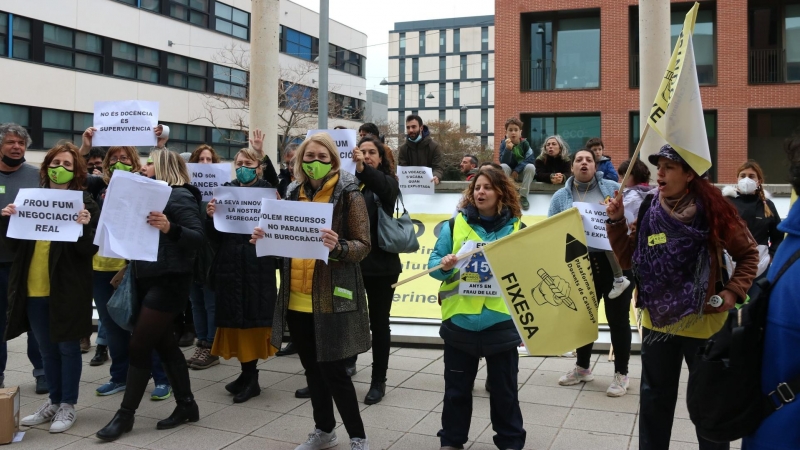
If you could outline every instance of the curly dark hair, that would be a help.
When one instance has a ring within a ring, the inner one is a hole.
[[[468,186],[463,192],[462,199],[459,203],[458,208],[464,208],[468,205],[475,205],[474,194],[475,185],[481,176],[487,177],[492,187],[498,193],[497,214],[502,211],[503,207],[507,207],[510,211],[512,217],[520,218],[522,216],[520,203],[519,194],[515,185],[505,173],[502,169],[497,169],[490,165],[480,167],[478,172],[471,180]]]
[[[381,142],[377,136],[369,135],[365,135],[358,143],[358,147],[360,147],[365,143],[370,143],[376,147],[381,160],[381,162],[378,169],[388,175],[391,175],[397,178],[394,161],[392,153],[385,144]]]

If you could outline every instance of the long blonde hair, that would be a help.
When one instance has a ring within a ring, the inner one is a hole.
[[[164,149],[157,149],[150,152],[150,157],[153,161],[156,179],[164,181],[171,186],[189,184],[191,180],[188,171],[185,161],[178,153]]]
[[[305,183],[308,178],[302,168],[305,153],[309,143],[314,142],[323,146],[329,151],[331,158],[331,163],[332,167],[330,173],[332,174],[339,171],[341,164],[338,150],[332,138],[326,133],[319,133],[309,137],[299,146],[295,155],[294,174],[295,179],[301,183]]]

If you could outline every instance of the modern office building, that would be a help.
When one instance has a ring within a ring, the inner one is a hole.
[[[495,131],[492,125],[495,121],[494,110],[495,50],[494,15],[445,19],[397,22],[389,34],[389,96],[388,121],[399,123],[399,129],[404,130],[405,116],[412,113],[420,115],[424,121],[447,120],[466,126],[468,130],[480,136],[483,146],[491,145]]]
[[[550,134],[561,134],[574,149],[579,148],[591,137],[601,136],[616,165],[633,152],[640,134],[639,111],[639,81],[638,2],[634,0],[575,0],[568,2],[543,0],[535,2],[496,1],[496,16],[497,66],[505,69],[497,73],[497,112],[493,124],[495,130],[501,130],[506,117],[517,116],[525,123],[524,132],[535,148]],[[720,182],[734,182],[737,167],[749,158],[757,160],[765,170],[767,183],[786,183],[787,175],[782,143],[800,123],[800,3],[795,0],[729,0],[724,1],[702,1],[695,29],[694,46],[706,126],[713,162],[710,178]],[[686,13],[694,2],[673,1],[671,23],[673,45],[681,28]],[[495,144],[502,137],[495,134]]]
[[[232,113],[216,110],[213,124],[207,120],[209,100],[218,95],[232,103],[241,102],[248,96],[247,67],[251,21],[249,0],[5,0],[0,5],[0,122],[13,121],[25,125],[33,136],[33,149],[48,148],[62,138],[79,142],[82,131],[91,124],[94,101],[141,99],[160,101],[159,121],[171,126],[170,147],[180,151],[191,150],[201,143],[210,143],[227,159],[246,142],[246,134]],[[330,77],[331,96],[339,107],[333,108],[330,126],[341,125],[355,128],[361,122],[366,99],[365,58],[367,39],[365,34],[330,20]],[[281,76],[294,98],[309,98],[316,92],[319,14],[287,0],[282,0],[280,8],[280,56]]]
[[[388,94],[375,90],[367,90],[366,103],[364,118],[364,122],[382,123],[387,121],[388,113]]]

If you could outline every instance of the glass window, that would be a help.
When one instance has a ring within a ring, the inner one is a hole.
[[[80,32],[76,32],[75,37],[75,49],[98,54],[102,53],[102,37],[96,35]]]
[[[7,56],[8,44],[7,37],[8,39],[8,14],[0,12],[0,56]]]
[[[72,52],[62,49],[51,47],[45,47],[45,55],[44,60],[46,63],[64,66],[69,67],[73,66],[72,56],[73,56]]]
[[[694,32],[692,39],[697,70],[698,80],[700,84],[714,84],[716,79],[714,71],[715,65],[715,45],[714,12],[710,10],[705,10],[701,9],[697,15]],[[673,11],[671,14],[671,41],[670,48],[673,50],[682,29],[686,14],[686,11]]]
[[[247,97],[247,73],[240,70],[218,65],[213,65],[214,89],[213,93],[242,99]]]
[[[239,130],[231,130],[214,128],[212,131],[212,144],[216,152],[224,159],[232,159],[238,151],[247,146],[247,133]]]
[[[169,16],[182,20],[204,27],[208,26],[208,0],[169,0]]]
[[[112,41],[113,75],[128,78],[132,78],[147,82],[158,83],[160,78],[160,55],[159,51],[118,41]]]
[[[461,109],[460,112],[460,127],[464,130],[468,129],[467,128],[467,110],[465,109]]]
[[[439,30],[439,49],[440,53],[446,53],[446,34],[447,30]]]
[[[460,102],[460,83],[454,81],[453,86],[453,92],[452,90],[453,98],[453,106],[459,106]]]
[[[289,28],[285,28],[286,34],[286,53],[293,56],[310,61],[312,60],[312,37]]]
[[[73,31],[66,28],[49,24],[44,24],[43,33],[43,39],[45,43],[51,43],[60,45],[66,47],[73,47]]]
[[[44,24],[43,30],[44,52],[44,63],[51,64],[95,72],[102,72],[102,60],[100,55],[102,51],[102,37],[96,35],[80,32],[76,32],[70,29],[50,24]]]
[[[439,86],[439,106],[442,107],[446,106],[446,99],[445,94],[446,96],[446,84],[444,83],[440,83]]]
[[[160,11],[161,0],[141,0],[140,7],[151,11],[156,11],[156,12]]]
[[[29,126],[30,119],[29,116],[29,107],[25,106],[6,104],[0,103],[0,123],[15,123],[25,127]]]
[[[170,139],[168,145],[169,149],[179,153],[186,152],[191,152],[197,147],[205,142],[205,127],[192,125],[169,123],[164,123],[170,127]],[[215,151],[218,150],[215,145]]]
[[[426,31],[420,31],[419,34],[419,53],[421,54],[425,54],[426,35]]]
[[[54,146],[61,140],[66,140],[74,143],[81,141],[81,133],[74,133],[82,130],[76,130],[73,123],[74,113],[68,111],[64,111],[51,109],[42,109],[42,127],[44,140],[42,145],[46,148],[50,148]],[[79,113],[79,125],[84,125],[83,113]]]
[[[400,33],[399,38],[399,52],[400,56],[405,55],[406,43],[406,38],[405,33]]]
[[[419,95],[418,102],[418,106],[420,107],[424,107],[425,105],[425,94],[426,96],[425,89],[425,85],[420,84],[418,90]]]
[[[405,104],[405,86],[400,84],[399,89],[398,97],[399,103],[399,108],[404,108]]]
[[[13,58],[29,60],[31,56],[30,48],[31,44],[31,23],[30,19],[14,15],[12,23],[13,37],[12,49],[13,53],[12,56]]]
[[[406,59],[402,57],[399,61],[399,82],[402,82],[401,83],[405,81],[406,67]]]
[[[76,112],[73,115],[73,131],[80,132],[81,134],[89,127],[93,126],[93,114]]]
[[[215,7],[215,29],[221,32],[244,40],[248,40],[250,14],[245,11],[240,10],[220,2],[216,2]]]
[[[461,55],[460,58],[460,79],[465,80],[467,77],[467,56],[465,55]]]
[[[412,58],[412,81],[416,82],[417,80],[418,82],[419,66],[419,59],[417,58]]]
[[[445,121],[446,119],[446,111],[444,110],[439,110],[439,121]]]
[[[787,81],[800,81],[800,4],[794,4],[790,5],[786,5],[785,33],[786,51],[787,77]]]
[[[481,112],[481,133],[488,133],[488,110],[486,109],[482,109]]]
[[[488,78],[488,55],[486,54],[482,54],[481,57],[481,77],[484,78]]]
[[[453,34],[453,51],[456,53],[460,53],[460,29],[454,29]]]
[[[556,39],[556,56],[555,85],[556,89],[571,89],[594,88],[599,87],[600,27],[600,17],[588,17],[586,18],[566,19],[559,21]]]
[[[128,4],[135,7],[136,5],[137,7],[137,0],[117,0],[117,1]]]
[[[484,51],[488,50],[489,44],[489,36],[488,27],[482,27],[481,30],[481,47],[483,51]]]
[[[188,58],[179,55],[169,54],[167,58],[167,68],[169,69],[167,77],[167,83],[171,86],[183,88],[198,91],[205,91],[206,81],[206,62]]]
[[[585,144],[590,138],[601,135],[600,130],[601,123],[599,115],[586,115],[582,116],[523,116],[523,123],[528,126],[528,129],[522,131],[530,137],[531,146],[535,149],[541,148],[546,137],[555,134],[561,135],[570,148],[571,153],[585,146]]]
[[[796,108],[791,109],[753,110],[748,110],[748,150],[747,157],[758,161],[763,170],[766,184],[774,183],[778,184],[788,182],[790,175],[787,165],[786,154],[783,149],[785,139],[791,136],[800,125],[800,109]],[[726,177],[730,177],[732,173],[725,173]]]
[[[446,78],[446,57],[442,56],[440,57],[439,58],[439,79],[441,80],[445,80]]]

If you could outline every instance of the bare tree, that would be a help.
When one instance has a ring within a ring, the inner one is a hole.
[[[234,127],[247,132],[249,128],[249,95],[247,74],[250,67],[250,51],[239,44],[231,44],[216,54],[212,59],[223,68],[216,67],[214,75],[215,83],[219,80],[219,90],[214,88],[215,94],[204,94],[203,111],[191,121],[206,121],[216,128],[221,129],[219,125],[226,118]],[[283,151],[295,140],[304,138],[307,131],[317,126],[318,97],[317,88],[311,87],[313,83],[312,78],[318,71],[318,64],[308,61],[300,61],[291,67],[281,68],[278,92],[279,99],[278,122],[278,132],[281,137],[278,150]],[[355,120],[363,116],[363,110],[345,102],[344,97],[335,93],[341,87],[337,85],[329,85],[329,91],[335,94],[329,96],[329,116]]]
[[[493,149],[488,146],[482,146],[480,137],[472,132],[469,128],[463,127],[458,123],[447,120],[442,121],[426,121],[431,136],[440,146],[444,156],[445,180],[459,180],[461,175],[458,167],[464,155],[475,155],[480,162],[493,161],[494,155]]]

